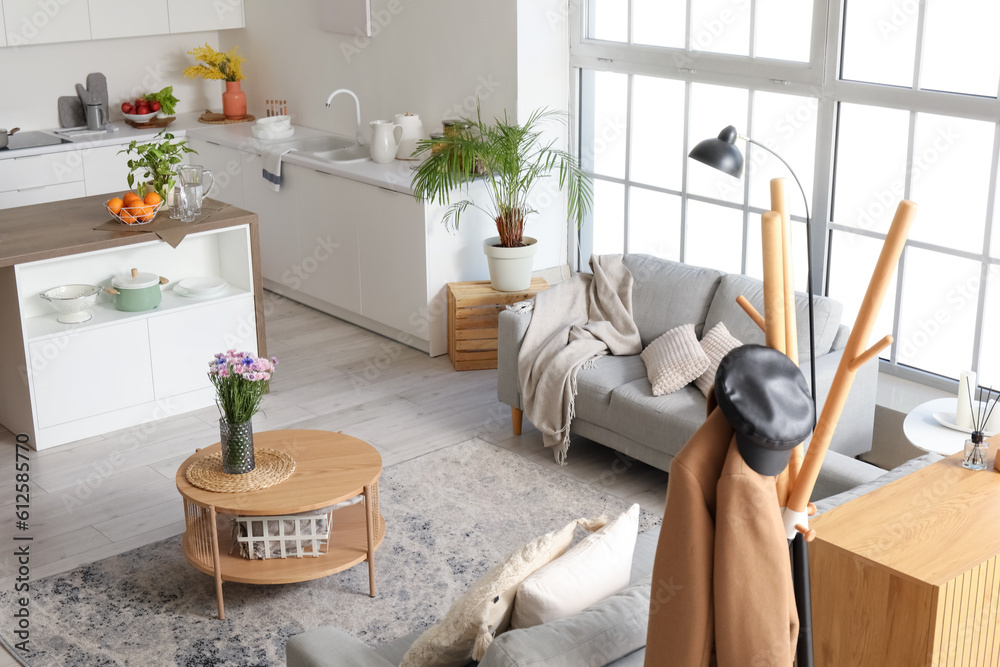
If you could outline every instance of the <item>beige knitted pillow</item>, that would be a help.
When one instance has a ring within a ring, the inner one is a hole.
[[[451,607],[442,621],[428,629],[415,641],[402,660],[399,667],[464,667],[471,660],[481,660],[496,633],[501,632],[508,627],[517,588],[526,577],[566,552],[572,542],[577,524],[592,532],[606,525],[605,519],[577,519],[564,527],[533,540],[482,576]]]
[[[707,397],[713,385],[717,371],[722,359],[732,350],[743,345],[741,341],[732,336],[723,323],[719,322],[701,339],[700,344],[710,361],[709,365],[702,375],[695,380],[695,384],[703,393]]]
[[[640,355],[645,365],[654,397],[671,393],[685,386],[700,376],[709,365],[709,358],[698,342],[693,324],[684,324],[668,331],[649,344]]]

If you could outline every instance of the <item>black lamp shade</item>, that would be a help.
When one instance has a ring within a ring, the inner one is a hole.
[[[744,157],[735,144],[738,134],[734,126],[728,126],[720,132],[717,138],[707,139],[700,142],[689,152],[689,157],[737,178],[742,176],[744,165]]]

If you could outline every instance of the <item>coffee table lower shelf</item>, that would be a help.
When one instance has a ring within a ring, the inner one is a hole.
[[[242,557],[234,546],[234,535],[217,535],[219,551],[219,568],[222,581],[255,584],[281,584],[301,582],[321,578],[343,571],[368,560],[369,538],[365,503],[361,502],[334,511],[327,552],[317,557],[312,556],[255,560]],[[188,561],[197,569],[212,576],[218,575],[214,566],[211,523],[213,512],[202,511],[188,526],[182,540],[183,551]],[[381,514],[376,512],[373,517],[374,541],[372,552],[379,548],[385,536],[385,522]]]

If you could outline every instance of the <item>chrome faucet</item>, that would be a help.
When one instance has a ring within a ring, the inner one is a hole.
[[[363,145],[368,143],[366,138],[362,132],[361,127],[360,101],[356,94],[350,89],[338,89],[331,93],[324,105],[329,108],[334,97],[342,93],[350,95],[354,99],[356,108],[356,140],[359,145]]]

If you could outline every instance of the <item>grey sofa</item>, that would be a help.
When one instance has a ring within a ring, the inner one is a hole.
[[[692,384],[666,396],[654,397],[641,356],[601,357],[594,368],[579,371],[577,378],[578,388],[572,432],[610,447],[668,472],[673,458],[705,419],[705,396]],[[743,343],[764,343],[764,334],[735,301],[742,294],[763,314],[763,284],[756,279],[633,253],[623,259],[633,276],[633,313],[644,347],[663,333],[681,324],[694,323],[699,338],[720,321]],[[871,361],[859,369],[830,449],[849,458],[870,450],[872,440],[878,360]],[[831,298],[814,298],[818,407],[821,411],[848,338],[849,328],[840,324],[843,307]],[[522,408],[516,359],[532,313],[503,311],[499,315],[498,399],[512,408],[516,434]],[[808,381],[808,337],[807,296],[798,293],[796,300],[799,360]],[[831,475],[838,475],[837,468],[852,465],[836,455],[830,457]],[[817,491],[826,494],[844,489],[822,487]]]
[[[531,628],[512,630],[497,636],[478,667],[579,667],[583,665],[618,667],[640,667],[644,664],[651,577],[659,536],[658,527],[637,536],[629,587],[617,595],[610,597],[575,615]],[[286,667],[396,667],[420,633],[415,632],[373,649],[334,627],[322,626],[291,637],[286,646]],[[857,461],[844,480],[848,489],[817,503],[820,514],[941,459],[938,455],[928,454],[888,472]]]

